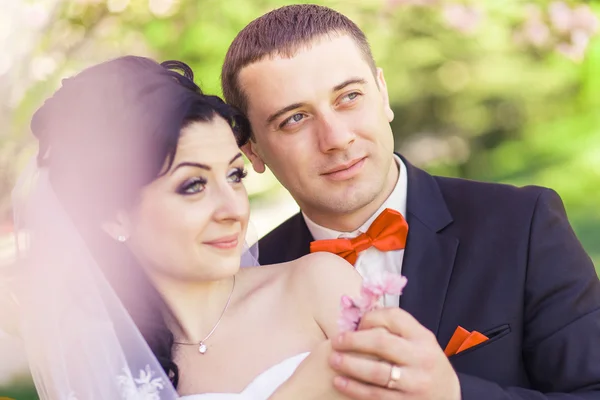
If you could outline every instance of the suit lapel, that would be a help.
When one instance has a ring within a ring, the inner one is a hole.
[[[292,233],[289,245],[284,247],[283,251],[285,252],[283,260],[287,261],[294,260],[310,253],[310,243],[314,240],[309,230],[301,213],[297,213],[290,221],[290,232]]]
[[[459,242],[457,238],[443,232],[444,228],[453,222],[436,180],[430,175],[423,171],[412,166],[403,158],[408,174],[407,220],[409,227],[409,232],[403,262],[402,273],[408,278],[408,283],[400,300],[400,306],[411,314],[423,325],[437,335],[445,299],[453,268],[454,261]]]

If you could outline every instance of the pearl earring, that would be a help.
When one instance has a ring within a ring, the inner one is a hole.
[[[122,243],[123,243],[128,239],[123,235],[119,235],[117,238],[118,241]]]

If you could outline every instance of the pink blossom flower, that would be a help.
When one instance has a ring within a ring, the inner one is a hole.
[[[341,315],[338,321],[338,327],[341,332],[350,331],[355,331],[357,328],[361,318],[361,310],[354,302],[350,297],[346,296],[342,296],[341,305]]]
[[[581,61],[585,57],[585,53],[592,36],[597,33],[600,24],[597,17],[588,5],[582,5],[572,8],[564,1],[553,1],[544,14],[538,6],[529,6],[528,11],[528,16],[521,28],[515,35],[515,40],[523,44],[531,45],[538,48],[553,48],[560,53],[575,61]]]
[[[548,11],[549,17],[554,29],[559,35],[556,50],[560,53],[575,61],[581,61],[585,56],[585,52],[588,46],[591,36],[597,32],[599,23],[597,18],[588,5],[580,5],[574,8],[570,8],[564,1],[555,1],[550,6]]]
[[[515,39],[518,43],[532,45],[539,48],[545,46],[549,41],[551,37],[551,31],[544,21],[541,9],[538,6],[532,5],[527,6],[527,17],[523,25],[520,30],[516,32]]]
[[[525,27],[523,33],[527,41],[536,46],[541,47],[547,44],[550,38],[550,30],[547,25],[540,21],[530,21]]]
[[[472,6],[460,4],[450,4],[443,6],[443,16],[447,25],[453,29],[465,34],[471,34],[477,29],[484,16],[482,9]]]
[[[401,275],[394,274],[387,272],[365,280],[362,288],[363,292],[368,292],[378,296],[386,294],[402,295],[401,294],[407,282],[407,278]]]
[[[597,16],[594,14],[588,5],[580,5],[573,10],[572,17],[572,23],[574,28],[577,29],[582,30],[591,36],[597,33],[599,28],[600,23]]]
[[[572,9],[563,1],[555,1],[549,6],[548,13],[551,24],[556,31],[561,34],[570,34],[577,30],[581,30],[591,36],[597,32],[599,23],[596,16],[588,5],[580,5]]]
[[[441,1],[439,0],[388,0],[387,3],[388,7],[392,7],[393,8],[401,6],[431,6],[436,5]]]
[[[549,5],[548,12],[549,18],[551,23],[555,30],[561,33],[567,33],[572,29],[573,17],[571,8],[563,1],[554,1]]]
[[[401,295],[404,288],[407,282],[407,278],[403,276],[387,272],[364,280],[361,289],[361,294],[359,299],[355,300],[347,296],[342,296],[341,301],[341,315],[338,321],[338,327],[341,332],[350,331],[356,331],[363,315],[368,312],[379,307],[381,298],[385,295]]]
[[[570,42],[565,42],[561,43],[556,46],[556,50],[560,53],[573,60],[574,61],[579,61],[583,60],[585,56],[585,52],[589,43],[590,38],[585,32],[581,31],[574,31],[571,36]]]

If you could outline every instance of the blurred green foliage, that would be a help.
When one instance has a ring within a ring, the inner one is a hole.
[[[31,376],[27,375],[23,375],[25,376],[20,376],[12,381],[11,381],[10,385],[4,387],[0,385],[0,400],[2,397],[6,397],[10,399],[21,400],[38,400],[39,398],[35,389],[32,383]]]
[[[536,3],[543,11],[551,1],[438,1],[442,4],[458,3],[476,7],[483,13],[476,27],[465,32],[448,25],[441,5],[419,7],[402,4],[410,1],[360,1],[316,1],[340,10],[358,23],[370,39],[376,61],[384,70],[396,119],[393,123],[397,149],[418,165],[434,173],[521,185],[534,184],[552,187],[562,196],[575,229],[597,264],[600,260],[600,191],[596,188],[600,179],[600,41],[596,38],[590,44],[586,57],[580,62],[575,62],[551,49],[536,49],[519,45],[514,40],[515,33],[528,15],[528,7]],[[20,100],[8,108],[7,126],[11,129],[0,141],[0,215],[10,216],[8,192],[19,169],[31,152],[28,124],[33,111],[59,85],[60,79],[96,62],[124,54],[148,55],[158,60],[181,59],[193,66],[199,84],[206,92],[220,94],[220,70],[227,47],[240,29],[257,16],[292,1],[272,0],[161,0],[82,0],[75,2],[58,1],[38,33],[31,50],[19,66],[26,70],[38,60],[52,59],[54,65],[43,79],[26,79]],[[257,190],[249,190],[258,196],[273,188],[274,182],[256,182]],[[592,6],[598,11],[598,2],[591,2]]]

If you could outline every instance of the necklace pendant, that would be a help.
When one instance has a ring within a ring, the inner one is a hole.
[[[198,353],[205,354],[207,350],[207,346],[202,342],[200,342],[198,350],[200,352]]]

